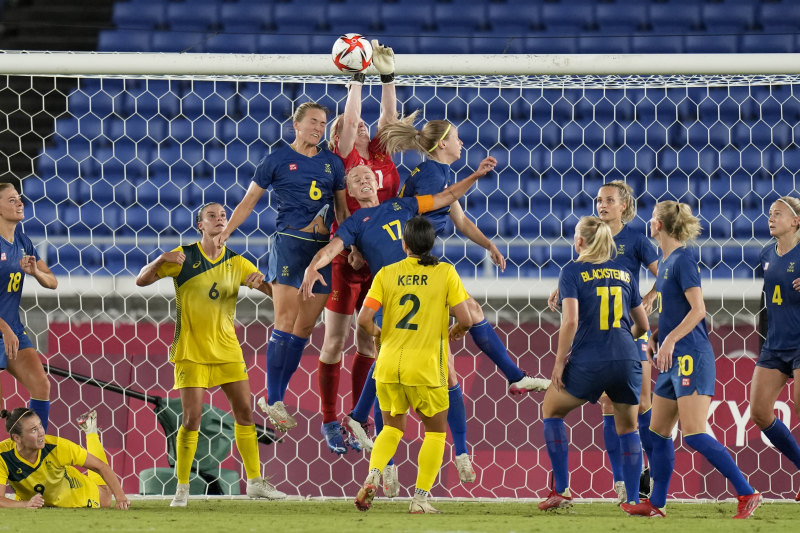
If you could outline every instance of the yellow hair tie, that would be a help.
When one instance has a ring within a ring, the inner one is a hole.
[[[443,134],[440,138],[428,151],[430,153],[437,148],[438,144],[438,142],[442,141],[446,137],[449,132],[451,128],[451,124],[448,124]]]

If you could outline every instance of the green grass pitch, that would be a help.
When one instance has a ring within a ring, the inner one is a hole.
[[[628,517],[613,503],[577,503],[572,510],[543,513],[536,508],[536,502],[432,501],[444,513],[440,515],[407,515],[408,500],[390,501],[377,499],[369,513],[358,512],[349,500],[308,500],[278,502],[212,499],[208,500],[190,500],[188,508],[170,509],[168,500],[133,500],[130,511],[73,509],[5,509],[0,511],[0,531],[104,532],[239,533],[268,531],[281,533],[366,532],[384,533],[407,531],[432,532],[533,532],[552,533],[635,532],[704,533],[741,531],[772,533],[797,531],[800,523],[800,503],[765,503],[746,521],[731,520],[735,510],[735,503],[668,503],[666,520]]]

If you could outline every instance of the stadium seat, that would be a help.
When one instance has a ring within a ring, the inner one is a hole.
[[[418,38],[419,53],[427,54],[469,54],[471,51],[470,46],[471,40],[464,37],[456,37],[439,32],[438,33],[421,35]]]
[[[540,6],[523,0],[500,3],[488,2],[487,18],[495,35],[504,36],[524,37],[532,31],[541,30],[542,26]]]
[[[759,6],[758,21],[763,30],[768,33],[797,33],[800,28],[800,3],[789,1],[767,3],[763,3]]]
[[[650,6],[649,18],[653,33],[663,36],[672,34],[679,35],[694,31],[702,30],[702,22],[700,8],[699,4],[687,3],[682,4],[678,7],[669,3],[652,3]]]
[[[303,35],[307,40],[308,36],[316,31],[326,29],[326,24],[325,20],[326,14],[326,10],[320,6],[314,9],[309,8],[305,9],[296,3],[275,3],[273,6],[273,23],[275,27],[275,31],[282,36],[292,35],[297,36]]]
[[[349,33],[360,33],[372,39],[372,31],[380,28],[380,2],[375,2],[351,1],[328,3],[325,17],[328,29],[332,33],[340,34]],[[332,46],[334,39],[331,39],[329,45]]]
[[[703,25],[708,32],[720,34],[739,34],[753,29],[756,25],[756,5],[744,3],[706,3],[701,6],[701,16]]]
[[[697,34],[685,35],[685,52],[690,53],[736,53],[738,46],[738,37],[735,35],[719,35]]]
[[[307,35],[301,34],[288,34],[266,33],[258,36],[257,47],[257,52],[263,54],[306,54],[310,53],[311,42]]]
[[[205,43],[210,35],[198,32],[162,31],[152,32],[151,52],[169,52],[173,53],[180,52],[205,52]]]
[[[647,3],[643,2],[637,2],[635,3],[627,3],[623,6],[618,3],[597,3],[595,10],[595,18],[598,31],[604,34],[630,35],[647,29],[648,23]]]
[[[577,53],[578,47],[578,41],[576,37],[559,37],[551,35],[542,34],[536,37],[529,37],[525,39],[525,53],[534,54],[572,54]]]
[[[526,53],[524,39],[520,37],[510,37],[502,35],[492,34],[479,34],[474,36],[470,39],[472,53],[479,54],[517,54]]]
[[[577,35],[585,32],[594,29],[595,25],[594,16],[594,5],[590,2],[578,0],[574,0],[569,2],[549,3],[543,3],[541,6],[541,20],[544,31],[551,34],[568,35]]]
[[[145,29],[143,30],[162,29],[166,22],[166,10],[165,3],[161,2],[118,2],[114,3],[112,14],[112,21],[118,29],[128,30]]]
[[[586,54],[617,54],[630,53],[631,49],[629,36],[603,35],[583,35],[578,38],[578,52]]]
[[[149,31],[143,30],[136,30],[117,29],[113,30],[100,30],[98,37],[98,51],[102,51],[109,52],[113,51],[118,52],[146,52],[151,51],[151,36]]]
[[[258,36],[254,34],[237,34],[225,33],[211,36],[206,44],[206,51],[212,53],[228,53],[251,54],[257,51]]]
[[[166,14],[167,24],[172,31],[193,32],[200,32],[213,30],[219,27],[219,3],[215,0],[193,0],[185,2],[169,2],[166,6]]]
[[[634,35],[631,39],[631,51],[634,53],[657,53],[661,54],[670,53],[682,53],[684,50],[684,40],[682,36],[678,35]]]
[[[382,31],[387,33],[408,34],[414,35],[424,31],[433,30],[433,13],[432,6],[426,3],[416,4],[411,9],[409,5],[401,3],[383,3],[381,6],[380,18]]]
[[[470,35],[479,30],[485,29],[488,24],[486,5],[479,3],[472,4],[450,3],[443,4],[438,3],[433,6],[434,19],[437,32],[441,34]]]
[[[739,52],[744,53],[791,53],[795,51],[795,35],[790,33],[784,34],[754,33],[740,35],[740,41]]]
[[[229,34],[242,33],[249,33],[256,34],[266,31],[270,31],[275,29],[271,4],[259,0],[251,1],[240,1],[236,2],[223,2],[220,7],[219,21],[224,31]]]

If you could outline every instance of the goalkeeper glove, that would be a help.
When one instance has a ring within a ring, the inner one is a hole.
[[[362,86],[364,83],[366,76],[363,72],[357,72],[353,74],[350,82],[348,82],[347,86],[355,85]]]
[[[390,83],[394,81],[394,72],[395,68],[394,59],[394,53],[392,48],[381,44],[376,40],[372,40],[373,53],[372,60],[373,64],[380,74],[382,83]]]

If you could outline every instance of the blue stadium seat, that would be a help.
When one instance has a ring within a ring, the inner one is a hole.
[[[737,35],[720,35],[698,34],[685,35],[685,51],[688,53],[736,53],[738,46],[738,39]]]
[[[294,3],[277,3],[273,5],[273,23],[278,33],[283,36],[287,36],[292,34],[299,35],[304,35],[306,39],[317,30],[325,29],[326,25],[325,20],[326,14],[326,10],[320,6],[314,9]]]
[[[307,34],[288,34],[266,33],[258,36],[257,48],[257,52],[263,54],[306,54],[310,53],[311,42]]]
[[[326,22],[332,33],[361,33],[371,39],[372,31],[380,28],[380,2],[364,2],[360,0],[352,1],[331,3],[327,4]],[[329,43],[332,47],[333,38]]]
[[[542,29],[541,15],[540,6],[523,0],[501,3],[488,3],[487,18],[495,34],[499,36],[507,36],[524,37],[532,31]]]
[[[384,44],[391,47],[396,54],[414,54],[419,52],[417,36],[407,35],[394,35],[394,34],[382,36],[382,32],[375,32],[374,37]]]
[[[418,38],[419,53],[442,54],[468,54],[471,52],[470,45],[471,40],[467,38],[457,37],[439,32],[438,33],[421,35]]]
[[[450,3],[436,3],[433,10],[435,23],[438,33],[443,34],[470,35],[485,28],[488,22],[486,5],[479,3],[472,4]]]
[[[142,30],[125,30],[118,29],[114,30],[100,30],[98,37],[98,51],[142,52],[151,51],[151,39],[150,32]]]
[[[545,3],[541,5],[541,19],[544,29],[547,33],[565,35],[575,35],[583,33],[594,28],[595,24],[594,17],[594,5],[590,2],[578,0],[561,3]]]
[[[800,3],[789,1],[769,3],[762,3],[759,10],[758,21],[765,32],[772,33],[786,32],[789,33],[796,33],[800,28]]]
[[[623,5],[616,3],[597,3],[595,10],[596,25],[599,31],[605,34],[612,34],[629,35],[646,29],[648,25],[648,19],[647,4],[644,2],[631,2]]]
[[[198,32],[213,30],[217,28],[219,24],[219,3],[215,0],[194,0],[185,2],[173,2],[167,3],[166,10],[166,14],[167,24],[171,30],[175,31]]]
[[[432,6],[426,3],[416,4],[411,9],[409,5],[401,3],[383,3],[381,7],[380,17],[382,30],[387,33],[410,34],[412,35],[432,29],[433,13]]]
[[[152,33],[151,51],[156,52],[205,52],[205,43],[209,35],[204,33],[196,32],[164,31],[157,31]]]
[[[578,37],[578,52],[586,54],[617,54],[630,53],[631,49],[630,40],[629,36],[603,35],[591,35],[588,34]]]
[[[526,53],[535,54],[572,54],[577,53],[578,47],[578,41],[576,37],[559,37],[552,35],[541,34],[541,36],[535,37],[529,37],[525,39],[525,49]]]
[[[166,21],[166,13],[165,4],[161,2],[114,2],[112,14],[112,21],[118,29],[143,29],[147,30],[154,29],[162,29]]]
[[[631,49],[633,53],[682,53],[684,50],[684,38],[680,35],[634,35],[631,39]]]
[[[251,54],[257,51],[258,36],[254,34],[221,33],[210,37],[206,45],[206,51],[212,53],[228,53]]]
[[[685,33],[702,29],[702,22],[700,9],[699,5],[691,3],[681,4],[679,8],[669,3],[654,3],[650,5],[650,24],[654,33],[667,35],[672,34],[680,35]]]
[[[751,4],[743,3],[706,3],[701,6],[701,16],[703,25],[707,31],[720,34],[736,34],[753,29],[756,25],[756,7],[755,3]]]
[[[740,36],[740,41],[739,52],[744,53],[791,53],[795,51],[795,35],[790,33],[782,34],[756,33],[749,33]]]
[[[220,7],[219,21],[223,29],[226,33],[250,33],[257,34],[269,30],[274,30],[272,4],[260,0],[248,1],[241,0],[237,2],[223,2]]]

